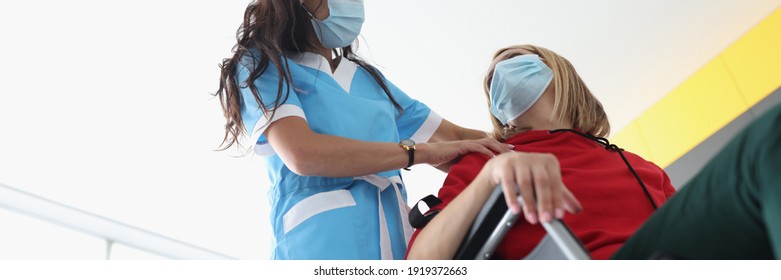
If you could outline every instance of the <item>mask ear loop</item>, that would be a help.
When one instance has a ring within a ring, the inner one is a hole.
[[[310,19],[316,19],[313,14],[309,11],[303,3],[303,0],[301,2],[301,6],[304,10],[310,17]]]
[[[310,20],[316,20],[320,21],[313,15],[313,13],[308,10],[304,4],[304,0],[300,0],[299,2],[303,10],[310,16]],[[320,71],[317,72],[314,87],[317,88],[317,77],[319,77],[320,73],[319,74]],[[313,28],[320,28],[319,25],[313,25]],[[320,68],[320,65],[317,67]],[[320,63],[322,64],[322,60]],[[322,5],[322,1],[321,4],[319,5]]]
[[[565,132],[571,132],[594,141],[604,146],[606,150],[610,151],[614,151],[618,152],[622,159],[636,179],[655,210],[659,209],[657,205],[651,196],[647,188],[637,173],[628,161],[623,153],[621,148],[614,144],[609,143],[608,139],[601,137],[596,137],[596,136],[571,129],[558,129],[556,130],[550,130],[549,133]]]
[[[300,0],[299,2],[301,6],[310,17],[310,19],[318,20],[319,21],[313,14],[313,13],[308,10],[304,4],[304,0]],[[322,0],[321,0],[317,7],[316,8],[315,12],[320,8],[322,4]]]

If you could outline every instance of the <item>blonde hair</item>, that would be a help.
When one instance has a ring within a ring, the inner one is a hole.
[[[575,129],[600,137],[606,137],[610,131],[610,125],[606,114],[601,104],[592,94],[569,61],[554,52],[544,48],[532,45],[514,45],[499,50],[493,55],[494,60],[506,53],[510,55],[506,59],[523,54],[523,50],[537,55],[553,70],[554,102],[553,111],[551,117],[558,121],[571,123]],[[495,117],[491,115],[493,126],[492,136],[498,140],[503,141],[518,133],[529,128],[512,129],[504,125]],[[484,89],[490,108],[491,104],[489,92],[494,69],[491,68],[484,79]]]

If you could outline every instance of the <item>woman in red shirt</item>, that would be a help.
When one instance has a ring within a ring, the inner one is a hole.
[[[609,133],[610,125],[601,104],[591,93],[570,63],[566,59],[547,49],[529,45],[507,47],[497,52],[484,84],[489,100],[494,127],[493,136],[501,141],[514,146],[515,153],[507,153],[490,158],[476,153],[468,154],[452,167],[438,196],[444,202],[431,209],[441,211],[427,226],[415,232],[409,247],[408,258],[451,259],[469,227],[495,185],[502,184],[508,206],[516,212],[521,210],[513,196],[508,194],[520,193],[524,200],[522,212],[528,223],[518,223],[509,232],[494,254],[495,259],[519,259],[528,254],[546,233],[538,222],[548,222],[555,218],[562,218],[595,259],[608,259],[675,191],[664,171],[655,164],[624,150],[623,155],[603,138]],[[565,211],[579,214],[565,216]]]
[[[453,257],[473,220],[496,185],[502,184],[508,208],[520,212],[514,193],[523,197],[523,214],[528,223],[517,223],[492,255],[497,258],[518,259],[528,254],[544,234],[537,222],[550,222],[555,217],[565,221],[595,259],[635,259],[664,258],[709,259],[781,259],[781,137],[781,103],[768,109],[749,124],[715,155],[699,173],[675,193],[664,171],[652,163],[628,152],[623,152],[603,138],[609,131],[609,124],[601,105],[590,92],[567,60],[544,48],[526,45],[509,47],[498,51],[484,83],[494,124],[494,138],[513,145],[516,152],[498,155],[492,158],[476,154],[468,154],[452,167],[439,195],[443,202],[431,210],[442,210],[423,228],[414,233],[407,258],[448,259]],[[579,215],[564,215],[565,210]]]

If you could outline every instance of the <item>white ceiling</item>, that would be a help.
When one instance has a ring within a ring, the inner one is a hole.
[[[149,230],[241,258],[266,258],[269,254],[268,187],[261,159],[229,157],[237,152],[213,152],[221,139],[223,122],[217,101],[208,95],[217,88],[218,62],[228,54],[247,1],[57,1],[0,1],[0,63],[0,182]],[[605,106],[617,131],[781,5],[781,0],[743,1],[726,0],[586,1],[520,1],[373,0],[366,3],[367,17],[360,50],[396,84],[456,124],[482,129],[490,128],[480,82],[494,50],[511,44],[532,43],[549,48],[569,58]],[[411,201],[436,191],[445,175],[427,167],[404,173]],[[0,258],[13,258],[14,252],[0,249]],[[78,250],[63,244],[59,250]],[[25,227],[2,224],[1,228]]]

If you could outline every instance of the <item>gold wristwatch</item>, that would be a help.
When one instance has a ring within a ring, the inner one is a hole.
[[[414,161],[415,145],[416,144],[413,140],[407,139],[399,141],[399,146],[408,152],[409,160],[408,159],[408,164],[404,169],[410,171],[409,167],[413,166]]]

